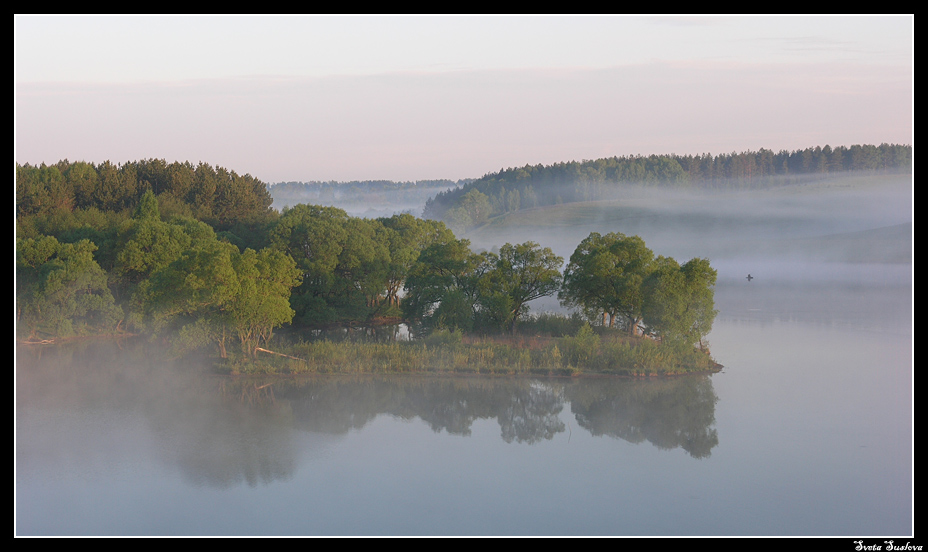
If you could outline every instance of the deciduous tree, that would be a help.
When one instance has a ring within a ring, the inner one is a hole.
[[[97,246],[86,239],[73,244],[59,243],[55,237],[45,236],[37,239],[17,240],[17,317],[21,333],[31,337],[42,336],[63,337],[90,331],[115,331],[117,323],[122,317],[122,311],[118,308],[108,287],[106,274],[92,257]]]
[[[654,254],[639,236],[626,236],[620,233],[609,233],[604,236],[593,232],[577,246],[565,270],[563,284],[559,294],[560,301],[566,306],[581,308],[589,313],[601,313],[610,317],[609,324],[614,326],[617,320],[623,321],[628,332],[635,336],[642,317],[643,297],[641,284],[650,272]]]
[[[480,301],[490,318],[504,328],[514,330],[518,320],[526,311],[528,302],[536,299],[554,294],[560,288],[562,280],[560,268],[563,264],[563,258],[556,256],[550,248],[542,248],[539,244],[530,241],[522,244],[514,245],[507,243],[501,247],[498,255],[492,261],[492,268],[482,276],[479,286]]]
[[[671,258],[659,257],[655,262],[655,267],[644,283],[644,311],[643,321],[651,334],[658,336],[661,340],[689,345],[698,343],[702,347],[705,336],[711,331],[712,323],[717,313],[714,307],[714,289],[717,273],[710,265],[708,259],[694,258],[681,266]]]

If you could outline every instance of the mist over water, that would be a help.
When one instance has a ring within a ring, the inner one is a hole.
[[[324,376],[304,378],[232,378],[211,376],[196,366],[152,360],[159,356],[149,344],[138,340],[117,345],[103,343],[44,351],[33,348],[20,351],[18,391],[18,529],[21,534],[343,534],[444,533],[451,527],[479,529],[470,514],[454,520],[454,524],[423,525],[427,502],[462,499],[460,474],[486,470],[489,477],[507,477],[476,459],[516,446],[526,452],[556,441],[580,445],[590,437],[679,451],[692,458],[709,458],[719,442],[713,421],[717,399],[708,376],[651,381],[622,379],[592,380],[424,376]],[[256,512],[250,500],[274,505]],[[434,496],[435,485],[447,489],[447,497]]]
[[[493,249],[508,239],[514,242],[531,240],[550,247],[567,262],[577,245],[592,232],[621,232],[627,235],[640,235],[656,255],[671,256],[681,262],[697,257],[707,258],[718,272],[716,302],[722,318],[737,313],[784,312],[809,319],[831,317],[859,319],[865,309],[873,319],[861,322],[879,330],[888,326],[911,333],[911,311],[913,275],[913,206],[911,174],[841,177],[756,191],[679,191],[639,188],[630,190],[626,199],[558,206],[508,216],[467,233],[475,247]],[[552,296],[531,303],[535,311],[566,312]]]

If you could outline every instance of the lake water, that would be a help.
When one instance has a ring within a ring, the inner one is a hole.
[[[20,535],[752,535],[899,536],[913,534],[913,382],[911,265],[831,265],[821,278],[751,282],[722,274],[715,297],[720,313],[710,337],[713,355],[726,369],[710,376],[647,380],[603,378],[545,379],[462,377],[320,377],[297,380],[233,380],[167,364],[133,344],[93,343],[45,349],[19,348],[16,385],[16,533]]]

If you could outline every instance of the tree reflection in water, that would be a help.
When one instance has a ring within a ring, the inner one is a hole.
[[[92,466],[103,450],[113,447],[113,454],[135,454],[129,450],[151,450],[160,463],[178,467],[190,483],[223,489],[245,483],[252,486],[291,478],[306,447],[326,447],[384,415],[407,421],[420,420],[435,432],[467,437],[478,420],[495,420],[506,443],[538,444],[578,426],[593,434],[638,443],[648,442],[661,449],[681,448],[694,458],[708,457],[719,440],[714,426],[716,397],[710,375],[658,379],[578,378],[573,379],[460,376],[317,376],[302,378],[238,378],[214,376],[205,371],[160,360],[149,343],[121,344],[98,342],[71,346],[20,349],[17,361],[17,457],[20,466],[54,464],[59,457],[44,453],[54,449],[73,460],[82,456]],[[112,422],[103,432],[95,425],[101,417]],[[565,406],[575,415],[576,423],[570,422]],[[139,435],[139,424],[147,430]]]
[[[715,427],[715,405],[718,400],[709,375],[698,376],[648,380],[605,380],[596,385],[575,385],[569,387],[568,396],[578,424],[595,435],[604,435],[636,443],[647,441],[662,449],[682,448],[694,458],[709,457],[712,449],[719,444]]]
[[[299,380],[278,380],[276,394],[279,400],[289,400],[295,426],[302,430],[337,434],[360,428],[382,414],[409,420],[418,418],[426,422],[433,431],[465,436],[470,435],[472,424],[479,419],[495,419],[499,424],[503,441],[530,444],[550,439],[567,429],[560,413],[568,403],[579,425],[594,435],[618,438],[633,443],[649,442],[661,449],[682,448],[694,458],[708,457],[718,441],[715,425],[715,405],[718,400],[709,375],[660,379],[594,378],[556,379],[458,377],[431,376],[415,377],[392,376],[316,377]],[[243,384],[254,388],[257,384],[251,381]]]

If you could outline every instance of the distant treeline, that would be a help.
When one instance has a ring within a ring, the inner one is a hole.
[[[135,209],[147,190],[157,195],[162,214],[188,216],[207,223],[218,231],[228,230],[237,225],[260,225],[271,217],[272,199],[264,182],[248,174],[242,175],[218,166],[175,162],[169,164],[164,159],[150,159],[116,164],[106,161],[100,164],[63,160],[53,165],[16,165],[16,200],[17,218],[66,213],[93,208],[101,212],[117,212]]]
[[[812,147],[801,150],[775,152],[767,149],[726,154],[625,156],[502,169],[460,187],[439,194],[427,202],[423,217],[444,221],[457,231],[483,223],[490,217],[514,211],[555,204],[616,198],[623,185],[657,185],[706,189],[719,188],[753,188],[793,182],[811,177],[849,171],[910,171],[912,166],[913,146],[884,143],[878,146],[866,145]]]

